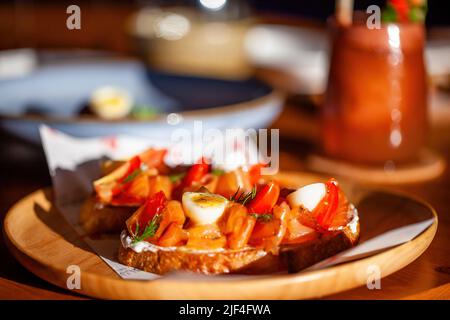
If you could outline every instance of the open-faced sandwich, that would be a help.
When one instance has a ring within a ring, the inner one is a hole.
[[[177,169],[171,169],[163,162],[168,150],[151,148],[125,161],[106,161],[102,163],[102,168],[103,177],[93,182],[94,194],[86,200],[81,209],[80,218],[80,223],[87,234],[91,235],[103,233],[120,232],[123,228],[125,222],[138,207],[145,203],[148,197],[161,190],[166,194],[171,194],[172,190],[172,179],[176,179]]]
[[[122,229],[118,260],[123,264],[151,272],[161,274],[176,270],[183,270],[210,274],[233,273],[250,273],[257,274],[287,270],[293,272],[303,269],[317,262],[355,245],[359,237],[359,225],[357,210],[348,200],[336,180],[331,179],[324,183],[314,183],[295,190],[283,187],[274,177],[260,176],[261,165],[243,166],[229,170],[214,167],[204,159],[191,166],[171,168],[164,164],[165,150],[151,149],[126,161],[109,164],[104,177],[94,182],[95,195],[86,201],[81,214],[81,222],[88,233],[110,232]]]

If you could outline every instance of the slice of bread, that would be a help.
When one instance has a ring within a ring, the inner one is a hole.
[[[79,222],[87,234],[91,235],[103,233],[118,233],[122,230],[126,220],[131,216],[136,209],[135,207],[100,206],[97,203],[95,196],[91,196],[86,199],[81,208]]]
[[[341,230],[326,234],[317,239],[299,244],[280,247],[280,253],[275,255],[261,249],[251,248],[239,250],[225,250],[217,252],[210,252],[191,250],[182,247],[178,248],[164,248],[152,245],[152,250],[137,252],[121,245],[119,249],[119,263],[149,272],[159,274],[180,270],[212,274],[234,273],[257,274],[271,273],[286,270],[290,272],[297,272],[350,247],[354,246],[357,242],[359,237],[359,222],[357,217]]]
[[[258,249],[229,250],[219,251],[209,251],[183,250],[178,249],[172,250],[166,250],[159,248],[153,251],[145,251],[138,253],[129,248],[124,248],[122,245],[119,249],[119,254],[118,258],[120,263],[149,272],[159,274],[163,274],[174,271],[180,270],[189,271],[207,274],[219,274],[235,272],[245,268],[263,259],[267,260],[268,253],[264,250]]]
[[[353,221],[342,230],[328,234],[325,234],[318,239],[302,243],[297,245],[283,246],[280,252],[280,258],[287,267],[288,272],[297,272],[315,264],[340,252],[350,248],[357,244],[359,237],[359,221]]]

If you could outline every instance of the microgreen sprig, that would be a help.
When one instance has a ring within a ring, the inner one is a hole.
[[[138,169],[133,170],[129,175],[125,177],[125,178],[122,182],[122,184],[125,184],[133,181],[142,171],[139,167]]]
[[[134,244],[138,242],[142,241],[153,236],[156,232],[159,227],[161,217],[158,213],[151,219],[153,220],[149,221],[142,234],[140,236],[139,233],[139,222],[136,223],[136,226],[135,231],[132,235],[132,243]]]
[[[181,180],[186,174],[187,173],[183,172],[181,173],[180,173],[169,175],[169,178],[172,183],[175,183]]]
[[[214,169],[210,172],[215,176],[220,176],[226,173],[225,172],[225,171],[221,169],[217,168]]]
[[[268,222],[272,220],[273,219],[273,215],[271,214],[266,213],[266,214],[251,213],[250,215],[258,220],[265,222]]]
[[[256,195],[256,187],[255,185],[249,193],[241,192],[239,195],[240,186],[235,193],[231,198],[230,196],[230,201],[235,201],[233,202],[239,203],[245,206],[247,202],[254,199]]]

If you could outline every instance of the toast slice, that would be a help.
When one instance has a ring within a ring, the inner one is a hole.
[[[258,249],[229,250],[219,251],[182,250],[182,249],[169,250],[155,246],[155,250],[145,251],[138,253],[129,248],[120,246],[118,258],[120,263],[149,272],[159,274],[163,274],[174,271],[188,271],[206,274],[222,274],[235,272],[255,263],[262,259],[267,260],[268,253],[264,250]]]
[[[122,244],[119,249],[118,259],[120,263],[152,273],[161,274],[179,270],[211,274],[235,273],[242,274],[266,274],[280,271],[297,272],[338,253],[354,246],[359,238],[359,220],[355,209],[355,217],[349,224],[340,230],[331,233],[323,234],[317,239],[294,245],[284,245],[280,247],[279,254],[273,254],[262,249],[252,248],[247,248],[240,250],[205,251],[195,250],[187,250],[181,247],[166,248],[151,245],[149,250],[137,252],[127,246],[124,240],[127,232],[122,233]]]
[[[309,267],[340,252],[350,248],[356,245],[359,239],[360,229],[358,216],[356,215],[354,218],[346,227],[339,231],[323,235],[318,239],[295,245],[283,246],[280,251],[280,258],[290,273],[296,272]]]
[[[130,207],[106,206],[108,205],[99,206],[95,197],[93,195],[86,199],[81,208],[79,222],[87,234],[91,235],[103,233],[120,233],[126,221],[133,213],[137,209],[134,207]]]

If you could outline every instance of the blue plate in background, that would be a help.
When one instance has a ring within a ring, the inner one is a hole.
[[[268,126],[281,111],[283,99],[281,95],[266,85],[254,79],[242,81],[233,81],[173,75],[150,71],[138,62],[108,60],[99,62],[70,63],[44,66],[21,78],[0,81],[0,127],[14,135],[35,143],[40,141],[38,131],[39,125],[44,124],[78,137],[88,137],[121,134],[128,134],[146,137],[167,139],[174,128],[192,128],[194,120],[202,120],[204,129],[213,128],[221,129],[238,127],[247,128],[262,128]],[[79,116],[80,111],[86,104],[93,90],[104,85],[120,87],[129,91],[133,96],[137,104],[149,105],[158,109],[158,114],[154,119],[145,121],[129,119],[114,121],[106,121],[93,117]],[[180,113],[182,121],[176,126],[167,124],[168,113]]]

